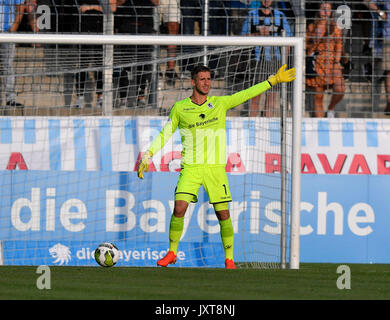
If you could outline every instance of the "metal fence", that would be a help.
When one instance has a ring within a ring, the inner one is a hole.
[[[387,52],[388,43],[386,38],[390,35],[390,13],[385,10],[390,7],[390,1],[329,1],[332,7],[332,20],[340,30],[342,49],[340,61],[334,62],[341,66],[342,79],[338,78],[340,90],[335,90],[335,81],[324,80],[320,89],[312,83],[305,88],[305,116],[331,116],[328,109],[335,95],[339,101],[335,106],[333,116],[340,117],[385,117],[390,115],[390,77],[387,73],[390,68],[390,58]],[[160,0],[159,5],[155,5],[153,0],[116,1],[114,16],[115,20],[112,32],[126,34],[141,34],[150,33],[154,34],[209,35],[260,35],[265,36],[280,34],[289,27],[290,31],[282,34],[313,38],[308,37],[310,26],[317,26],[319,12],[325,1],[272,1],[268,0],[258,1],[226,1],[186,0],[168,1]],[[67,1],[53,0],[25,0],[23,15],[19,26],[15,32],[86,33],[100,32],[90,24],[83,23],[82,0]],[[16,48],[17,63],[28,64],[29,55],[37,47],[23,45]],[[312,77],[310,67],[319,53],[314,49],[314,55],[307,56],[306,78]],[[330,26],[321,39],[331,42],[335,39]],[[90,15],[105,15],[110,8],[104,5]],[[329,50],[324,59],[332,60],[337,52]],[[175,50],[180,50],[185,52],[186,48],[168,48],[166,52],[167,57]],[[322,100],[323,114],[315,111]],[[4,26],[7,10],[3,9],[4,19],[0,19],[0,24]],[[265,13],[267,6],[273,7],[270,14]],[[329,61],[322,61],[326,72]],[[322,63],[318,60],[314,62],[318,69]],[[278,20],[286,18],[287,26]],[[7,69],[3,62],[2,70]],[[108,1],[100,1],[102,5]],[[324,72],[328,77],[332,74]]]

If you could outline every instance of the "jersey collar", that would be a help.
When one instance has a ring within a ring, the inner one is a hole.
[[[187,98],[191,101],[190,102],[198,106],[203,106],[206,102],[207,104],[207,102],[209,99],[209,97],[206,98],[205,102],[204,102],[201,104],[197,104],[196,102],[192,101],[191,97],[189,97]]]

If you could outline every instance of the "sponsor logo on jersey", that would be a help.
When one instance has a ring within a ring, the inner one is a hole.
[[[188,128],[191,129],[191,128],[203,126],[214,122],[218,121],[218,117],[215,117],[204,121],[193,123],[195,124],[189,124]]]

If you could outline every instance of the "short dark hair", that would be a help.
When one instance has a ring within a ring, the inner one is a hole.
[[[194,80],[199,72],[211,72],[210,68],[204,65],[199,65],[195,66],[191,72],[191,79],[193,79]]]

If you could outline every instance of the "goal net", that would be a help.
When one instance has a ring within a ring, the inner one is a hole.
[[[234,248],[235,262],[241,268],[299,268],[300,127],[302,102],[302,40],[298,38],[126,36],[110,36],[1,34],[0,41],[11,45],[1,47],[3,56],[10,50],[15,50],[12,68],[2,67],[2,83],[0,130],[1,193],[2,213],[0,220],[0,265],[96,265],[93,256],[94,249],[102,242],[113,242],[122,254],[118,266],[153,266],[167,252],[169,225],[174,203],[174,192],[180,170],[181,148],[180,133],[176,132],[161,151],[155,155],[144,180],[138,180],[136,172],[141,156],[161,130],[174,103],[191,95],[192,89],[190,71],[198,64],[208,65],[212,70],[212,89],[209,96],[230,95],[265,80],[284,63],[298,71],[295,82],[271,88],[268,92],[229,111],[226,118],[227,170],[233,201],[229,205],[235,234]],[[201,187],[196,205],[191,203],[186,213],[183,234],[178,249],[177,267],[224,267],[224,257],[219,225],[205,190]],[[11,76],[14,80],[15,104],[7,103],[11,88],[8,84]],[[175,54],[167,50],[168,46],[175,46]]]

